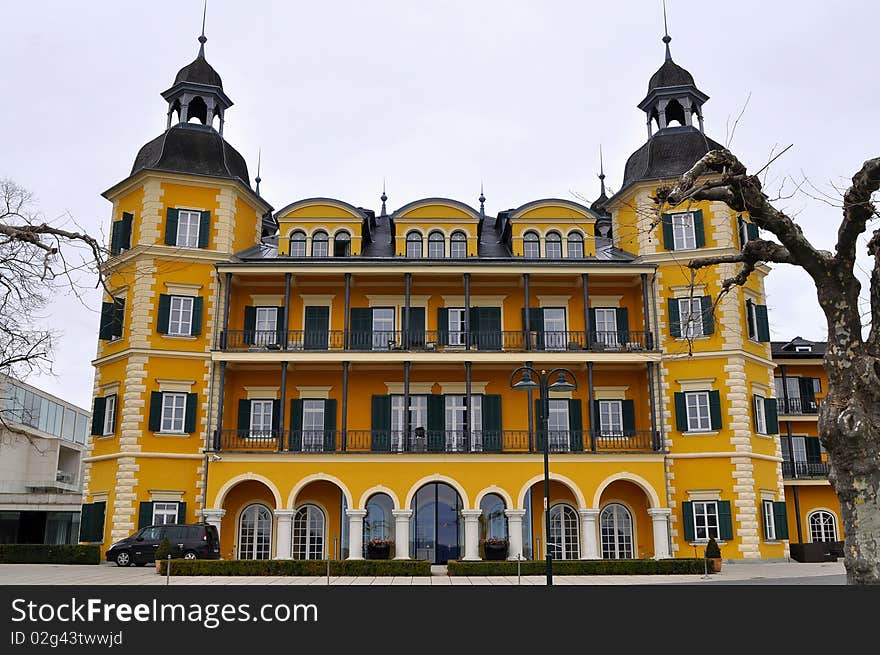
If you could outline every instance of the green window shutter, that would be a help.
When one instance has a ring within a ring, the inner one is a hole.
[[[588,324],[587,328],[591,334],[595,334],[596,330],[596,313],[595,308],[589,308],[588,313]]]
[[[542,400],[539,398],[534,400],[534,404],[535,408],[534,413],[535,421],[536,443],[536,448],[540,453],[544,450],[547,437],[547,419],[544,413]]]
[[[817,437],[805,437],[805,445],[807,460],[808,463],[817,464],[821,462],[821,448],[820,439]]]
[[[711,430],[720,430],[723,426],[721,409],[720,392],[718,391],[709,391],[709,403],[711,423]]]
[[[186,524],[186,516],[187,502],[179,502],[178,505],[177,519],[177,523],[182,524]]]
[[[111,257],[120,254],[121,250],[121,241],[123,226],[121,221],[113,221],[111,228],[110,251]]]
[[[251,400],[241,399],[238,402],[238,407],[237,428],[239,437],[247,435],[250,429],[250,416]]]
[[[778,418],[778,401],[774,398],[766,398],[764,402],[765,404],[765,417],[767,428],[767,434],[771,435],[779,433]]]
[[[747,334],[750,339],[755,339],[755,334],[753,324],[751,319],[752,309],[754,304],[750,299],[746,299],[746,316]]]
[[[165,244],[174,246],[177,245],[177,234],[178,228],[179,210],[174,208],[168,208],[166,214],[165,237]]]
[[[190,336],[196,336],[201,334],[203,313],[203,298],[199,296],[193,298],[191,329]]]
[[[79,541],[91,543],[103,541],[103,531],[106,506],[106,502],[102,501],[88,504],[83,504],[81,512],[80,530]]]
[[[769,342],[770,340],[769,325],[767,307],[766,305],[755,305],[756,311],[758,331],[757,340],[760,342]]]
[[[285,315],[283,306],[277,306],[276,309],[276,321],[277,341],[283,343],[285,342],[284,335],[285,330],[286,332],[286,326],[284,323]]]
[[[591,424],[591,431],[597,434],[601,431],[601,423],[600,402],[601,401],[597,400],[592,401],[593,409],[593,418],[594,424]]]
[[[256,314],[256,308],[252,306],[245,306],[244,311],[244,320],[243,325],[244,331],[243,338],[243,342],[247,344],[252,344],[255,342]]]
[[[682,504],[682,512],[683,528],[685,540],[690,542],[695,540],[695,530],[693,508],[693,503],[685,500]]]
[[[759,229],[757,225],[753,223],[749,222],[747,225],[747,236],[749,241],[754,240],[759,238]]]
[[[138,523],[137,529],[141,529],[152,525],[153,517],[153,502],[139,502]]]
[[[569,399],[569,431],[570,447],[571,451],[578,452],[583,450],[583,428],[582,405],[580,399]]]
[[[670,298],[668,301],[669,327],[672,338],[677,338],[681,337],[681,325],[678,298]]]
[[[103,302],[101,312],[99,328],[99,339],[104,340],[112,340],[114,336],[113,333],[114,302]]]
[[[742,217],[742,215],[737,215],[737,233],[741,248],[745,246],[748,239],[747,236],[745,242],[743,239],[744,225],[745,227],[746,223]]]
[[[125,312],[125,298],[114,298],[110,330],[112,337],[117,338],[122,336]]]
[[[162,407],[163,399],[163,393],[159,391],[152,391],[151,395],[149,413],[148,428],[150,431],[157,432],[161,430]]]
[[[448,308],[443,307],[438,308],[437,329],[437,335],[438,345],[448,345],[448,335],[449,315]]]
[[[503,444],[501,405],[501,396],[496,394],[487,394],[482,396],[482,435],[483,451],[488,452],[501,452]]]
[[[721,501],[717,501],[720,539],[726,541],[733,539],[733,531],[731,509],[730,501]]]
[[[618,307],[615,311],[618,333],[618,342],[622,344],[628,343],[630,339],[629,330],[628,309],[624,307]]]
[[[532,348],[543,349],[545,343],[544,332],[543,309],[530,307],[528,310],[529,335],[527,335],[528,342]],[[522,307],[523,325],[525,331],[526,319],[526,309]]]
[[[622,400],[622,412],[624,435],[635,435],[635,415],[634,400]]]
[[[350,348],[353,350],[372,350],[372,308],[352,308],[350,311]]]
[[[713,301],[711,296],[702,296],[700,299],[701,307],[703,330],[704,335],[708,335],[714,333]]]
[[[96,397],[94,400],[93,409],[91,431],[91,436],[99,436],[103,435],[103,429],[105,414],[106,398],[102,397]]]
[[[434,433],[441,433],[445,431],[445,396],[438,394],[432,394],[427,396],[427,431]]]
[[[696,210],[692,212],[694,225],[696,247],[699,248],[705,247],[706,243],[704,222],[703,219],[703,214],[702,210]]]
[[[336,451],[337,399],[327,399],[324,403],[324,452],[332,452]]]
[[[686,405],[686,397],[684,392],[674,392],[674,399],[676,419],[676,430],[683,432],[688,432],[688,425]]]
[[[388,395],[373,395],[371,405],[371,447],[372,451],[381,452],[390,452],[391,405],[391,397]]]
[[[789,539],[786,503],[782,501],[780,502],[773,502],[773,508],[775,531],[775,535],[778,540]]]
[[[133,213],[123,212],[121,223],[122,224],[120,238],[120,252],[131,248],[131,242],[133,219]]]
[[[305,322],[304,349],[309,350],[328,350],[329,325],[329,314],[330,308],[327,306],[305,306]]]
[[[169,329],[170,307],[171,296],[166,294],[160,294],[158,304],[158,311],[156,327],[157,332],[161,334],[167,334]]]
[[[201,248],[206,248],[208,247],[210,231],[210,211],[201,211],[200,216],[198,247]]]
[[[674,250],[674,241],[672,219],[670,215],[662,213],[661,218],[663,241],[664,250]]]
[[[186,395],[184,425],[184,431],[187,433],[192,434],[196,433],[196,429],[198,413],[198,393],[187,393]]]
[[[409,322],[408,329],[409,327],[409,343],[411,346],[422,347],[425,345],[425,327],[426,311],[424,307],[410,307]]]
[[[298,452],[302,450],[302,433],[303,411],[303,399],[291,399],[290,408],[290,427],[289,450]]]
[[[272,403],[272,429],[277,432],[281,430],[282,428],[280,421],[281,417],[281,401],[276,399]]]
[[[478,309],[478,324],[481,335],[478,344],[480,349],[487,350],[498,351],[502,349],[501,321],[501,309],[496,307],[483,307]]]

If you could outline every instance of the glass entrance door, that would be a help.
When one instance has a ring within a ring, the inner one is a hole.
[[[444,564],[451,559],[458,559],[461,551],[461,541],[463,537],[460,512],[462,508],[462,502],[457,492],[445,483],[429,483],[418,491],[413,502],[412,535],[415,557],[437,564]]]

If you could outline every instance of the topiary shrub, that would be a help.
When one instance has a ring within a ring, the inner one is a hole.
[[[714,559],[721,558],[721,554],[719,546],[714,538],[710,537],[705,549],[705,558],[710,559]]]
[[[155,553],[155,560],[166,560],[171,553],[171,545],[169,539],[165,536],[161,541]]]

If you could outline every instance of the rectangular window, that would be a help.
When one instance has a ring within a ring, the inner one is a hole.
[[[694,501],[693,504],[695,535],[696,540],[701,541],[708,541],[709,538],[715,538],[717,541],[720,537],[719,526],[718,507],[716,501]]]
[[[110,395],[105,398],[105,409],[103,431],[103,435],[111,435],[115,433],[116,417],[116,406],[117,396],[115,395]]]
[[[685,394],[686,400],[688,431],[693,432],[709,431],[711,428],[711,422],[708,392],[694,392]]]
[[[570,448],[569,425],[569,401],[566,399],[549,399],[549,442],[550,450],[555,452],[564,451],[568,451]]]
[[[754,341],[758,341],[758,328],[757,305],[751,301],[746,304],[747,310],[748,334],[750,339]]]
[[[406,449],[404,411],[404,395],[392,395],[391,402],[391,451],[402,451]],[[427,397],[423,395],[410,395],[409,422],[409,433],[413,435],[418,428],[427,429]]]
[[[465,308],[448,308],[448,345],[455,346],[464,346],[466,334],[465,331]]]
[[[267,437],[271,436],[272,423],[273,417],[273,400],[251,400],[250,417],[250,438],[256,438]]]
[[[772,500],[762,500],[765,538],[766,541],[776,541],[776,530],[774,512],[774,505]]]
[[[467,243],[464,237],[457,238],[455,234],[450,242],[450,257],[455,258],[465,258],[467,255]]]
[[[767,435],[767,429],[764,398],[756,395],[754,399],[755,429],[757,433]]]
[[[153,525],[158,525],[173,524],[177,523],[178,509],[178,503],[174,502],[153,502]]]
[[[791,452],[793,461],[797,464],[806,464],[807,460],[806,445],[805,437],[801,436],[793,436],[791,439]]]
[[[320,452],[324,450],[325,400],[307,400],[303,400],[302,447],[303,452]]]
[[[595,341],[607,347],[615,347],[619,345],[616,309],[612,308],[598,308],[594,310],[595,314],[595,328],[596,330]]]
[[[277,307],[255,307],[255,330],[254,341],[255,345],[268,345],[278,343],[277,326]]]
[[[623,430],[622,401],[618,400],[610,401],[599,401],[599,419],[600,431],[602,436],[623,436]]]
[[[546,350],[562,351],[566,349],[567,338],[565,308],[543,308],[544,340]]]
[[[193,305],[193,297],[171,296],[170,301],[169,321],[168,334],[178,336],[190,336],[191,332]]]
[[[372,312],[372,350],[389,350],[396,346],[394,325],[395,317],[395,312],[394,308],[374,308]]]
[[[166,433],[184,433],[184,428],[186,393],[163,393],[162,398],[161,432]]]
[[[199,244],[199,228],[201,215],[200,212],[192,211],[180,210],[178,216],[178,226],[176,244],[179,247],[184,247],[197,248]]]
[[[694,225],[694,218],[692,213],[671,214],[673,233],[674,250],[687,250],[696,248],[696,237]]]
[[[459,452],[467,450],[467,426],[466,395],[447,395],[444,397],[445,409],[446,446],[447,452]],[[470,451],[482,451],[482,420],[481,403],[482,397],[478,395],[471,395],[472,426]]]
[[[685,298],[678,299],[681,329],[681,335],[685,338],[694,338],[704,336],[704,330],[702,312],[702,302],[700,298]]]

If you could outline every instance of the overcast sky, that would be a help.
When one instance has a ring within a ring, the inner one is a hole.
[[[598,146],[603,145],[608,185],[619,189],[625,159],[646,140],[645,117],[635,106],[645,95],[648,79],[663,61],[661,0],[573,1],[462,1],[239,2],[211,0],[208,5],[206,54],[235,104],[227,113],[225,136],[245,157],[254,177],[258,148],[262,148],[262,193],[277,209],[302,197],[329,196],[376,209],[384,176],[392,209],[424,196],[448,196],[475,205],[482,179],[490,214],[541,197],[597,196]],[[99,194],[127,176],[138,148],[164,130],[166,105],[160,94],[197,52],[202,0],[134,2],[5,2],[0,8],[3,101],[0,105],[0,177],[9,177],[33,191],[46,218],[69,212],[91,233],[107,233],[111,206]],[[795,144],[773,167],[770,181],[806,176],[819,188],[833,193],[832,182],[844,185],[865,159],[878,155],[877,125],[880,88],[875,71],[880,4],[874,1],[740,0],[735,3],[668,0],[673,60],[687,68],[710,99],[704,107],[707,135],[724,144],[728,127],[752,94],[731,146],[752,170],[762,167],[772,149]],[[86,308],[72,298],[56,298],[47,321],[62,334],[56,353],[55,375],[29,381],[83,407],[90,407],[100,297],[94,291]],[[808,278],[789,267],[777,266],[767,281],[772,338],[825,338],[824,323]],[[817,246],[831,248],[840,213],[824,204],[799,194],[778,204],[793,213]]]

